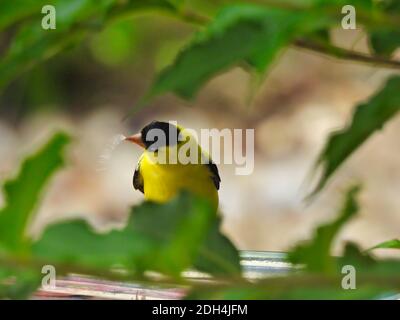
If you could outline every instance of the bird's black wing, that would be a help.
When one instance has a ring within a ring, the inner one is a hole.
[[[211,178],[217,190],[219,190],[220,186],[221,179],[220,178],[217,166],[216,165],[211,159],[208,160],[210,161],[206,164],[211,174]]]
[[[140,161],[139,161],[137,166],[136,166],[133,178],[133,183],[134,189],[141,191],[143,194],[144,192],[144,183],[143,178],[140,172]]]

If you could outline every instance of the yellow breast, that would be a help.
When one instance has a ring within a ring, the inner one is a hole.
[[[162,164],[155,162],[151,154],[146,151],[143,155],[140,162],[140,170],[144,183],[144,194],[146,199],[158,202],[165,202],[176,196],[181,190],[186,190],[203,197],[209,200],[213,207],[217,210],[218,204],[218,192],[211,178],[209,170],[205,164],[183,164],[179,163],[175,164]]]

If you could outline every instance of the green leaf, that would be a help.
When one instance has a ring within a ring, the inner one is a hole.
[[[200,252],[193,266],[198,270],[215,275],[223,276],[232,275],[238,275],[241,273],[240,258],[237,250],[230,240],[220,232],[221,219],[217,218],[213,222],[209,230],[205,240],[200,249]]]
[[[332,273],[336,272],[336,264],[334,259],[330,254],[330,250],[334,239],[340,230],[358,211],[358,205],[356,201],[356,196],[358,195],[360,188],[359,186],[354,186],[348,191],[342,208],[337,219],[330,223],[321,226],[317,228],[313,237],[310,241],[298,245],[288,253],[288,260],[294,264],[304,264],[307,270],[313,272]]]
[[[184,4],[185,4],[185,0],[167,0],[172,6],[179,9],[183,8]]]
[[[46,15],[41,12],[43,6],[48,5],[54,6],[56,10],[56,23],[57,29],[66,29],[74,22],[87,20],[95,14],[100,15],[105,12],[104,10],[108,8],[117,1],[113,0],[22,0],[2,0],[2,9],[0,13],[0,30],[23,21],[33,20],[35,24],[41,25],[42,18]]]
[[[273,287],[268,283],[259,283],[255,285],[235,285],[213,288],[215,287],[201,288],[199,289],[195,288],[184,298],[188,300],[280,300],[346,300],[375,299],[384,296],[389,296],[394,295],[397,291],[395,285],[389,286],[380,286],[376,284],[372,285],[357,285],[357,290],[343,290],[340,285],[341,278],[336,278],[334,285],[332,280],[328,285],[317,284],[314,280],[310,284],[304,283],[298,284],[297,287],[287,287],[287,281],[278,282]],[[291,280],[296,284],[296,279],[289,278],[285,280]]]
[[[128,61],[129,57],[131,60],[136,47],[137,38],[135,29],[131,21],[121,20],[109,25],[103,30],[92,38],[90,45],[91,52],[95,59],[106,66],[116,66]]]
[[[22,0],[24,1],[16,0],[1,0],[0,21],[0,31],[18,22],[27,17],[40,14],[42,6],[49,2],[46,0]]]
[[[347,243],[345,246],[343,256],[338,259],[338,271],[345,265],[350,265],[354,266],[356,270],[358,275],[367,275],[371,277],[380,276],[389,276],[398,277],[400,274],[400,260],[396,259],[375,259],[368,251],[364,252],[355,244],[351,243]]]
[[[393,28],[386,28],[383,26],[371,29],[370,34],[370,43],[372,48],[376,54],[383,56],[390,57],[399,46],[400,48],[400,31]],[[388,15],[396,14],[400,14],[400,2],[396,0],[382,0],[377,3],[377,6],[381,12],[385,13]]]
[[[243,300],[254,299],[357,299],[376,299],[387,298],[398,294],[400,290],[400,260],[390,259],[380,260],[376,260],[366,253],[361,251],[357,246],[351,243],[346,243],[343,257],[337,258],[334,261],[337,272],[331,274],[309,273],[302,269],[282,277],[273,277],[264,279],[254,283],[237,282],[223,285],[218,285],[214,284],[194,286],[185,299],[193,299]],[[354,267],[356,279],[356,290],[344,290],[342,287],[342,282],[346,273],[342,272],[342,267],[350,265]],[[315,259],[319,257],[317,252]]]
[[[69,136],[63,133],[57,133],[52,138],[41,150],[29,157],[22,163],[20,171],[17,177],[4,183],[5,206],[0,211],[0,242],[1,246],[12,251],[19,251],[23,249],[27,240],[24,233],[28,222],[34,210],[37,206],[46,183],[55,171],[59,169],[64,164],[63,155],[64,149],[70,140]]]
[[[46,60],[81,41],[86,34],[85,30],[79,29],[70,32],[52,31],[45,30],[41,28],[40,23],[27,23],[20,28],[11,45],[4,57],[0,59],[0,89],[16,77],[25,72],[37,64]]]
[[[309,37],[318,42],[323,43],[329,43],[330,41],[330,32],[329,28],[325,28],[327,29],[323,29],[317,30],[317,31],[310,34]]]
[[[357,11],[357,9],[373,9],[374,5],[374,0],[350,0],[352,1],[346,0],[311,0],[312,4],[315,6],[323,7],[327,7],[339,9],[346,5],[351,5],[355,7]]]
[[[75,221],[53,225],[47,229],[40,240],[33,245],[33,252],[37,257],[57,263],[71,264],[94,268],[109,268],[115,266],[121,266],[133,272],[141,273],[148,270],[156,271],[176,277],[184,270],[192,266],[199,261],[199,270],[214,274],[224,269],[227,274],[240,271],[238,264],[238,254],[236,250],[217,230],[218,219],[208,202],[184,192],[169,203],[161,204],[146,202],[134,208],[125,228],[104,234],[95,233],[85,222]],[[203,254],[203,250],[221,256],[215,261]],[[221,245],[216,249],[214,243],[210,248],[208,236],[211,232],[212,239]],[[228,256],[226,252],[232,252],[233,249],[235,253]]]
[[[43,276],[39,270],[32,268],[15,268],[7,267],[0,265],[0,299],[27,299],[39,286],[41,282],[42,276]]]
[[[333,174],[358,147],[374,133],[382,128],[389,120],[395,116],[400,109],[400,76],[393,76],[387,82],[381,90],[366,102],[357,106],[350,125],[339,131],[333,133],[329,138],[317,161],[317,166],[322,166],[322,175],[316,187],[310,196],[312,197],[324,187]]]
[[[63,0],[54,0],[44,3],[52,5],[56,8],[56,29],[44,30],[41,25],[41,20],[44,16],[41,12],[41,5],[39,8],[32,6],[32,10],[36,13],[32,18],[25,21],[18,30],[11,42],[10,46],[4,56],[0,61],[0,88],[17,76],[26,71],[36,64],[45,60],[81,41],[89,29],[98,28],[102,24],[106,14],[114,0],[71,0],[67,1]]]
[[[198,33],[187,48],[178,55],[175,62],[164,70],[157,78],[154,84],[141,103],[145,103],[155,96],[171,91],[180,96],[187,99],[192,98],[202,86],[213,76],[243,62],[248,62],[257,72],[265,72],[281,49],[287,46],[294,38],[327,26],[330,22],[328,18],[317,15],[309,11],[292,12],[279,9],[262,7],[254,5],[231,5],[222,10],[208,26],[205,30]]]
[[[378,31],[371,32],[370,39],[371,45],[375,53],[379,54],[378,55],[390,57],[399,46],[400,48],[400,31],[395,30],[391,31],[383,30]]]
[[[400,249],[400,240],[398,239],[394,239],[392,240],[386,241],[379,244],[367,250],[382,249]]]

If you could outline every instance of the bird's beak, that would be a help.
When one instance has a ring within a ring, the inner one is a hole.
[[[138,134],[135,134],[131,136],[125,138],[126,141],[129,141],[134,143],[144,148],[145,146],[142,139],[141,133],[136,133]]]

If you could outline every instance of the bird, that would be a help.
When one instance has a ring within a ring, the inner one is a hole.
[[[142,147],[144,151],[139,160],[135,169],[133,177],[133,188],[143,193],[146,200],[161,203],[167,202],[178,195],[181,191],[186,190],[207,200],[210,204],[213,210],[217,211],[219,202],[218,191],[220,187],[221,179],[216,165],[212,160],[208,153],[203,150],[189,130],[173,123],[160,121],[153,121],[144,127],[139,133],[126,137],[125,140],[133,143]]]

